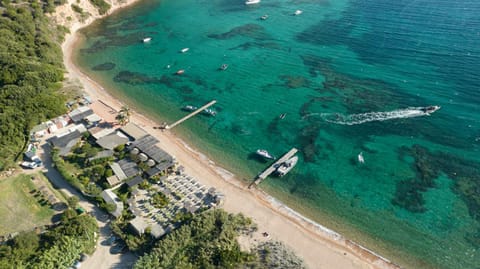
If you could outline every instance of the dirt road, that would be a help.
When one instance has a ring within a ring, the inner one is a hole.
[[[136,260],[136,258],[130,251],[122,254],[111,254],[110,251],[111,246],[107,246],[101,243],[104,241],[110,236],[112,232],[108,224],[110,220],[109,215],[93,203],[83,198],[82,194],[75,189],[68,183],[63,178],[59,173],[52,165],[52,161],[50,151],[50,147],[43,138],[39,148],[41,148],[37,153],[41,159],[44,165],[42,170],[54,187],[63,192],[67,197],[76,196],[80,198],[79,205],[85,209],[90,214],[96,218],[100,230],[97,244],[96,251],[83,262],[81,266],[83,268],[96,268],[100,269],[115,268],[131,268]]]

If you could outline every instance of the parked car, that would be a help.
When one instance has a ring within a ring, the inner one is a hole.
[[[30,162],[24,161],[26,162],[22,162],[21,165],[22,167],[27,168],[33,169],[39,166],[34,162]]]
[[[117,244],[112,247],[111,246],[110,252],[111,254],[115,254],[126,253],[124,252],[128,251],[128,247],[123,243],[119,243]]]
[[[84,262],[87,258],[88,256],[86,254],[82,253],[80,256],[80,257],[79,261],[82,262]]]
[[[35,158],[33,161],[38,167],[43,166],[43,162],[38,158]]]
[[[104,241],[104,245],[112,245],[119,239],[114,235],[111,236]]]
[[[77,260],[78,261],[74,261],[76,262],[69,268],[72,269],[77,269],[81,268],[81,264],[82,264],[81,262]]]

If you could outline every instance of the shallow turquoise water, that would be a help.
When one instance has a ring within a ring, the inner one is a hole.
[[[183,105],[200,105],[212,99],[219,100],[214,109],[219,112],[216,118],[197,117],[186,122],[175,131],[227,168],[246,178],[251,178],[266,166],[250,155],[258,148],[266,148],[277,157],[295,145],[301,152],[299,165],[283,179],[272,178],[265,181],[264,188],[316,220],[344,233],[398,263],[412,267],[477,268],[480,260],[480,84],[476,78],[480,71],[480,3],[473,1],[308,1],[263,1],[258,6],[245,6],[243,1],[167,1],[148,1],[114,15],[85,30],[86,39],[79,52],[77,61],[89,75],[125,96],[134,104],[170,122],[186,114],[179,109]],[[441,109],[430,116],[420,116],[417,110],[408,108],[440,104]],[[366,164],[358,164],[357,156],[362,151]],[[223,62],[230,64],[226,71],[217,70]],[[179,68],[186,70],[183,76],[173,75]],[[305,11],[299,16],[292,16],[297,8]],[[146,36],[153,37],[150,43],[140,42]],[[186,54],[178,52],[185,47],[191,48]],[[268,21],[258,19],[268,13]],[[287,113],[283,120],[277,116]]]

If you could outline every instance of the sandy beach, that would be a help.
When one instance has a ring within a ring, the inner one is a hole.
[[[243,243],[249,244],[268,239],[262,238],[261,233],[267,231],[270,235],[268,240],[272,239],[281,241],[291,248],[297,255],[303,259],[309,268],[400,268],[385,259],[352,242],[338,234],[303,217],[260,190],[247,188],[244,184],[237,180],[234,175],[216,165],[213,161],[208,159],[191,145],[175,136],[171,131],[162,131],[153,128],[161,124],[152,120],[145,115],[132,111],[131,121],[142,127],[151,134],[159,139],[159,146],[176,158],[180,164],[184,166],[186,172],[205,185],[214,187],[226,195],[226,200],[223,207],[227,212],[240,213],[252,218],[259,228],[256,236],[242,239]],[[107,90],[84,74],[75,66],[72,60],[72,51],[78,39],[78,29],[82,28],[101,16],[96,15],[82,23],[77,21],[66,25],[71,31],[62,45],[65,66],[68,72],[67,77],[71,80],[79,80],[87,93],[93,101],[98,100],[92,107],[96,113],[105,119],[111,120],[112,110],[119,110],[122,105],[121,101],[109,94]],[[136,2],[135,0],[129,0],[113,6],[109,13],[117,9]]]

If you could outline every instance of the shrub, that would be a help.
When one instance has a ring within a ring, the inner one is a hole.
[[[75,4],[71,4],[71,6],[72,10],[76,12],[76,13],[83,14],[83,9],[79,6]]]
[[[90,0],[90,1],[93,5],[97,7],[98,10],[101,15],[105,14],[110,8],[110,4],[109,4],[103,0]]]

